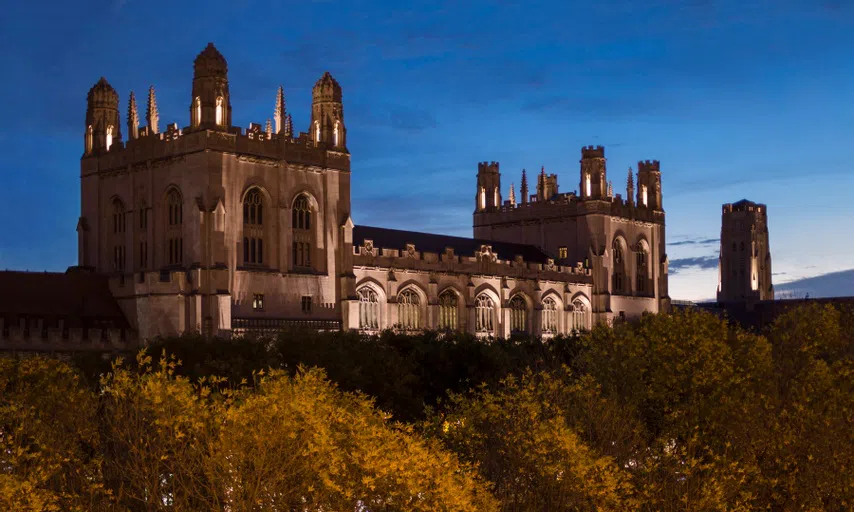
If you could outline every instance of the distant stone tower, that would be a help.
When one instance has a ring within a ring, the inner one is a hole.
[[[119,105],[119,98],[117,93],[105,78],[101,77],[99,81],[89,90],[87,101],[86,124],[84,139],[84,155],[99,154],[107,151],[116,143],[121,141]]]
[[[499,163],[495,162],[479,162],[478,166],[476,199],[476,205],[475,212],[490,211],[494,211],[500,208],[501,204]]]
[[[225,59],[212,43],[208,43],[207,47],[198,55],[194,62],[194,74],[192,86],[192,94],[190,110],[191,128],[196,129],[208,129],[228,131],[231,125],[231,108],[227,70],[227,63]]]
[[[328,148],[346,150],[346,129],[344,123],[344,119],[341,87],[328,71],[314,85],[311,117],[310,138],[316,143],[325,143]]]
[[[771,260],[766,206],[745,199],[732,204],[723,204],[722,212],[721,243],[719,265],[719,283],[717,297],[719,302],[753,301],[760,300],[773,300],[774,296],[771,273]]]
[[[606,162],[604,154],[604,147],[600,146],[588,146],[582,148],[580,191],[581,198],[585,200],[592,199],[601,200],[607,198],[607,189]]]

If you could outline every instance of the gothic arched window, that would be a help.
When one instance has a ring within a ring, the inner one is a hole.
[[[263,240],[264,236],[263,217],[264,213],[263,204],[263,198],[261,192],[258,188],[252,188],[247,193],[244,199],[243,206],[243,240],[244,264],[261,265],[264,263],[264,247]]]
[[[215,113],[216,125],[220,126],[223,125],[223,99],[221,96],[216,98],[216,106]]]
[[[636,282],[637,280],[636,288],[639,293],[646,293],[648,278],[647,253],[645,247],[641,244],[636,255]]]
[[[398,325],[401,329],[408,330],[415,330],[421,328],[420,300],[418,294],[410,288],[403,291],[398,295]]]
[[[92,152],[93,146],[93,129],[92,125],[88,125],[86,130],[85,141],[85,153],[88,154]]]
[[[181,264],[183,259],[183,244],[182,231],[183,217],[182,198],[178,190],[171,188],[167,194],[166,203],[167,222],[166,227],[167,251],[166,260],[168,265],[174,265]]]
[[[363,287],[357,293],[359,300],[359,325],[360,329],[365,329],[369,330],[378,329],[379,325],[379,302],[377,293],[371,287]]]
[[[482,333],[492,333],[494,329],[494,313],[495,309],[493,300],[486,294],[481,294],[476,298],[475,305],[476,316],[475,321],[475,327],[477,332]]]
[[[333,134],[333,144],[335,147],[339,147],[340,143],[340,123],[336,121],[334,125]]]
[[[200,125],[202,116],[201,113],[201,104],[200,97],[196,96],[193,101],[193,111],[192,109],[193,116],[192,121],[192,125],[196,127]]]
[[[554,298],[548,297],[543,300],[542,319],[542,332],[545,333],[554,334],[558,332],[558,305]]]
[[[106,136],[105,147],[108,152],[113,142],[113,133],[114,129],[112,125],[109,125],[106,130]]]
[[[613,289],[614,293],[622,293],[624,290],[625,271],[624,266],[624,260],[623,247],[620,240],[615,240],[613,244]]]
[[[453,330],[457,328],[458,324],[458,301],[457,294],[451,290],[445,290],[439,297],[439,328]]]
[[[527,332],[527,305],[525,299],[516,294],[509,302],[510,316],[510,327],[511,333],[522,333]]]
[[[112,203],[113,261],[113,270],[118,271],[124,270],[126,261],[125,239],[126,223],[126,213],[124,205],[120,199],[116,198]]]
[[[293,263],[294,267],[307,268],[311,268],[312,264],[313,243],[312,226],[312,218],[313,214],[308,196],[302,193],[295,199],[292,210],[292,217]]]
[[[573,332],[577,332],[589,329],[587,318],[587,311],[584,302],[579,299],[576,299],[571,306],[571,328]]]
[[[315,137],[315,142],[318,143],[321,141],[321,134],[320,125],[318,121],[315,121],[314,125]]]

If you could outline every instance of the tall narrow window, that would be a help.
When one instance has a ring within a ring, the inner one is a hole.
[[[216,109],[215,111],[216,125],[220,126],[223,125],[223,97],[217,97],[216,102]],[[201,120],[201,114],[200,117]]]
[[[641,202],[643,206],[648,206],[648,195],[647,186],[645,185],[641,185]]]
[[[333,144],[335,147],[339,147],[340,143],[340,131],[339,127],[340,123],[336,121],[334,125],[333,136]]]
[[[484,187],[480,187],[479,195],[479,199],[480,209],[485,209],[486,207],[486,194],[485,189]]]
[[[512,298],[509,303],[510,315],[510,323],[511,333],[523,333],[527,332],[527,305],[525,300],[521,297],[517,295]]]
[[[542,333],[554,334],[558,332],[558,306],[556,301],[552,297],[548,297],[543,300],[542,319]]]
[[[262,194],[258,188],[254,188],[249,190],[244,199],[243,210],[243,239],[244,263],[252,265],[261,265],[264,263],[263,228],[263,205]]]
[[[420,300],[418,295],[413,289],[406,289],[398,295],[398,327],[404,330],[415,330],[421,328]]]
[[[571,328],[573,332],[577,332],[590,329],[587,320],[587,313],[585,305],[580,299],[576,299],[571,306]]]
[[[377,293],[372,289],[368,287],[364,287],[357,292],[359,299],[359,325],[360,329],[373,330],[379,328],[379,302]]]
[[[566,259],[568,256],[568,248],[566,247],[559,247],[558,251],[558,255],[559,259]]]
[[[107,127],[106,134],[106,139],[105,146],[107,151],[109,151],[113,141],[113,126],[111,125]]]
[[[636,268],[637,290],[641,294],[646,292],[648,277],[647,262],[647,254],[645,248],[641,245],[636,255]]]
[[[312,267],[313,237],[311,229],[313,212],[312,212],[308,196],[301,194],[294,202],[292,211],[293,253],[293,263],[294,267],[307,269]]]
[[[182,198],[179,192],[174,188],[169,190],[166,201],[166,205],[167,221],[166,225],[167,253],[166,261],[168,265],[177,265],[182,263],[183,259],[183,211]]]
[[[613,292],[619,294],[624,291],[624,262],[623,247],[619,240],[615,240],[613,246]]]
[[[592,186],[591,177],[589,173],[585,175],[585,197],[590,197],[592,194]]]
[[[192,122],[193,126],[199,126],[201,122],[201,104],[200,97],[196,96],[193,101],[193,117]]]
[[[439,296],[439,323],[438,327],[441,329],[456,330],[458,325],[458,301],[456,293],[450,290],[447,290]]]
[[[493,205],[496,207],[500,207],[499,191],[497,186],[495,189],[494,187],[494,201]]]
[[[481,294],[476,298],[475,305],[475,310],[476,314],[475,321],[475,325],[477,333],[492,333],[494,330],[494,320],[495,308],[493,300],[487,294]]]
[[[88,154],[92,152],[93,146],[93,129],[92,125],[88,125],[86,130],[85,143],[85,153]]]
[[[112,211],[113,269],[115,271],[124,271],[126,262],[125,251],[126,211],[121,200],[115,199],[112,204]]]

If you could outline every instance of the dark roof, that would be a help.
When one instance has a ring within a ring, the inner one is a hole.
[[[106,322],[115,327],[128,327],[128,323],[118,304],[110,292],[107,277],[90,272],[70,269],[67,273],[41,272],[0,271],[0,316],[27,316],[47,318],[64,318],[70,325],[91,324]]]
[[[443,254],[446,248],[451,247],[457,256],[474,256],[480,249],[481,245],[488,245],[492,247],[493,253],[497,253],[499,259],[506,260],[514,260],[516,256],[522,256],[526,262],[546,263],[550,256],[533,246],[529,245],[425,233],[368,226],[354,226],[353,235],[353,242],[354,248],[363,245],[365,240],[372,240],[375,248],[383,248],[405,250],[407,244],[414,244],[416,251]]]

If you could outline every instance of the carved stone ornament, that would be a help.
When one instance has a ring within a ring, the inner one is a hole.
[[[360,248],[360,254],[365,255],[374,256],[374,244],[372,240],[365,240],[363,245]]]
[[[497,255],[492,252],[492,247],[488,245],[481,245],[479,250],[476,254],[477,261],[495,262],[497,259]]]
[[[406,250],[405,257],[413,259],[415,259],[417,256],[414,244],[406,244]]]
[[[544,268],[548,271],[555,271],[556,267],[554,259],[549,258]]]

